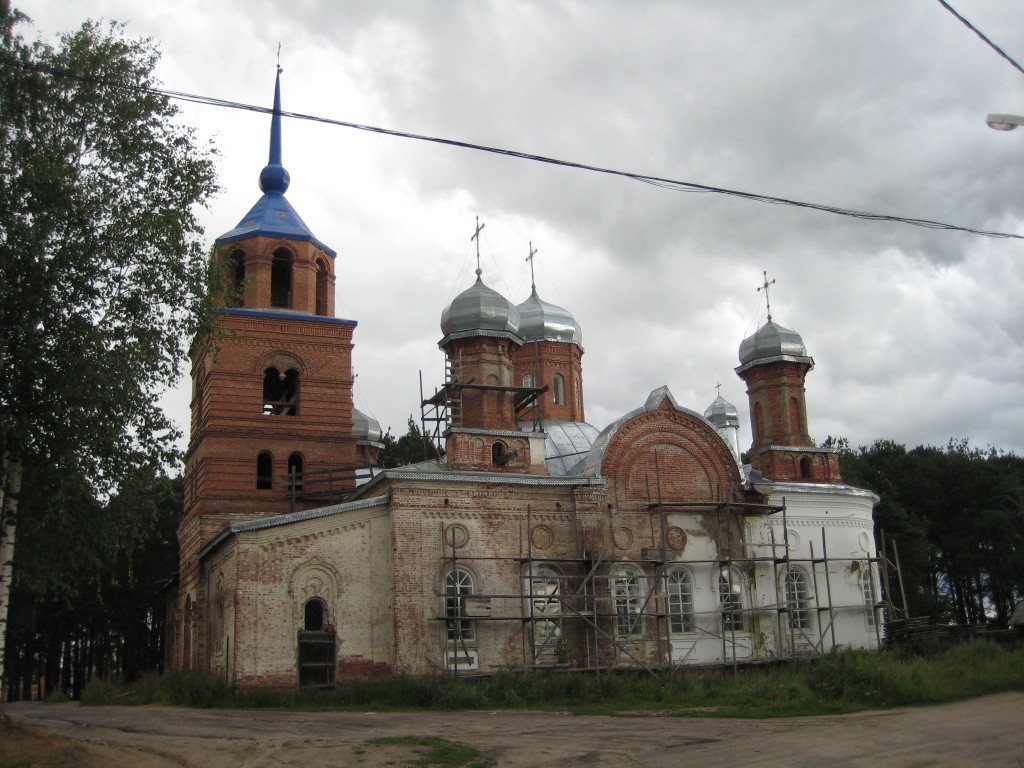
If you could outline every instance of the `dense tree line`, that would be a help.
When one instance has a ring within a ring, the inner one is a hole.
[[[22,496],[33,505],[34,514],[25,518],[19,530],[19,561],[14,581],[7,641],[8,655],[7,698],[27,697],[35,689],[46,695],[58,690],[76,699],[87,682],[96,677],[131,681],[143,672],[161,668],[164,650],[165,589],[172,581],[177,569],[176,527],[182,510],[183,482],[157,471],[138,470],[115,497],[100,502],[82,479],[61,477],[45,467],[28,466]]]
[[[875,441],[871,446],[851,449],[844,439],[828,442],[841,450],[841,470],[846,483],[875,491],[882,498],[875,511],[876,532],[883,532],[890,545],[890,560],[898,553],[909,614],[962,624],[975,624],[992,621],[1004,626],[1016,602],[1024,598],[1024,458],[992,449],[971,448],[966,440],[950,441],[945,447],[921,446],[912,449],[888,440]],[[893,601],[900,605],[901,599],[894,594]]]

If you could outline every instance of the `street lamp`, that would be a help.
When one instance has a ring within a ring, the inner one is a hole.
[[[1010,131],[1020,126],[1024,125],[1024,116],[1008,114],[989,114],[986,118],[986,122],[989,127],[995,130],[1004,131]]]

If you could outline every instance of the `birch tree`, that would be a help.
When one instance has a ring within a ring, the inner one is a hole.
[[[176,108],[163,96],[152,91],[158,54],[152,41],[127,39],[122,25],[88,22],[53,44],[25,41],[18,29],[25,18],[7,0],[0,0],[0,427],[0,640],[5,632],[18,516],[34,512],[19,505],[22,469],[27,462],[48,464],[85,477],[99,497],[110,493],[139,466],[175,462],[176,429],[157,405],[157,396],[176,378],[190,339],[206,312],[204,255],[196,213],[216,190],[211,151],[178,121]],[[4,668],[3,645],[0,641],[0,678]]]

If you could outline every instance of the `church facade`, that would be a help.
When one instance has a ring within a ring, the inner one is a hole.
[[[719,396],[703,413],[683,407],[664,386],[639,399],[637,408],[600,431],[585,421],[582,331],[569,311],[541,300],[536,288],[518,306],[484,284],[480,276],[441,313],[441,348],[448,362],[449,377],[424,404],[444,442],[444,457],[395,469],[375,470],[380,426],[353,408],[351,358],[356,322],[334,317],[335,252],[316,238],[285,198],[289,178],[281,162],[280,94],[277,86],[269,163],[259,178],[263,196],[237,227],[216,241],[228,291],[217,321],[223,333],[195,342],[192,357],[192,434],[187,456],[186,504],[179,530],[181,576],[169,623],[173,667],[211,671],[246,686],[328,687],[348,678],[404,673],[484,674],[503,669],[639,669],[747,663],[823,653],[839,647],[877,648],[881,610],[872,511],[878,497],[843,483],[836,454],[816,447],[809,434],[803,385],[814,363],[798,334],[770,320],[740,345],[737,373],[747,384],[753,437],[748,464],[741,463],[737,410]]]

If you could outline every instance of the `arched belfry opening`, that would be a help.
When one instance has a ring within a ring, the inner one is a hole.
[[[315,314],[319,316],[327,316],[331,314],[328,307],[329,298],[328,285],[328,271],[327,266],[323,259],[317,259],[316,266],[315,305]]]
[[[284,248],[280,248],[274,252],[271,270],[271,306],[277,308],[291,308],[293,260],[292,254]]]
[[[298,414],[299,394],[299,372],[295,369],[289,369],[283,373],[275,367],[269,367],[264,371],[263,392],[263,415],[285,415],[294,416]]]
[[[246,272],[246,255],[244,251],[237,249],[231,253],[229,260],[229,289],[228,304],[233,307],[240,307],[244,306],[244,296]]]

